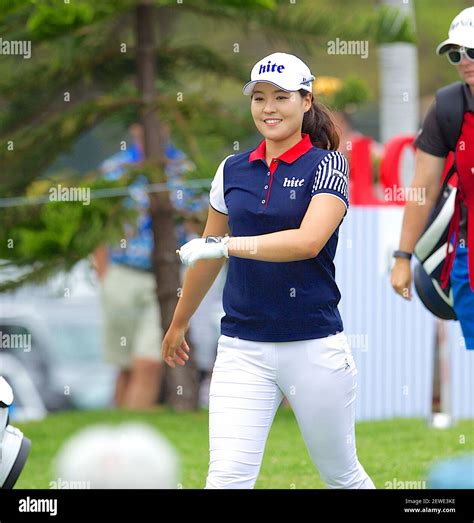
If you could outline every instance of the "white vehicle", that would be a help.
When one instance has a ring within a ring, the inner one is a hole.
[[[97,285],[92,279],[88,264],[84,260],[69,274],[60,274],[43,284],[22,286],[14,292],[0,295],[0,373],[8,379],[15,393],[16,401],[10,414],[13,419],[24,420],[24,407],[20,413],[19,399],[26,401],[18,387],[19,370],[8,374],[4,370],[4,360],[7,355],[10,368],[12,358],[16,359],[29,376],[48,412],[69,409],[99,409],[109,407],[112,403],[116,374],[116,370],[104,362],[102,351],[102,317]],[[23,388],[26,382],[22,378]]]

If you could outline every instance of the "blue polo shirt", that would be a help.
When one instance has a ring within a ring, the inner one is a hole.
[[[343,324],[337,307],[341,296],[335,281],[334,258],[338,240],[338,227],[316,258],[290,262],[272,262],[230,257],[223,297],[224,316],[221,321],[221,334],[256,341],[283,342],[327,337],[343,330]],[[210,194],[210,205],[217,211],[227,215],[231,235],[237,237],[262,235],[279,231],[299,228],[312,198],[315,194],[326,193],[338,198],[348,207],[348,162],[340,152],[320,149],[312,145],[309,135],[303,133],[301,141],[267,165],[265,157],[265,139],[255,150],[229,156],[221,162],[212,183]]]

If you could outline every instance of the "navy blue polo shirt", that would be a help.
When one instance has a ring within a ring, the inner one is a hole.
[[[283,342],[327,337],[343,330],[343,324],[337,307],[341,296],[335,281],[334,258],[338,240],[338,227],[318,255],[311,259],[289,262],[272,262],[247,259],[230,256],[223,298],[224,316],[221,321],[221,333],[227,336],[256,341]],[[316,194],[327,193],[342,200],[348,208],[348,162],[340,152],[324,150],[313,146],[308,135],[303,133],[301,141],[267,165],[265,157],[265,139],[256,149],[229,156],[221,162],[212,183],[210,194],[210,205],[217,211],[227,215],[231,236],[240,237],[262,235],[279,231],[299,228],[312,198]]]

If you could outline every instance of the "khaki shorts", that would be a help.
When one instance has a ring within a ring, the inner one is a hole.
[[[130,368],[136,358],[161,361],[161,346],[163,333],[160,321],[159,306],[156,296],[156,286],[154,274],[118,264],[111,264],[108,268],[101,287],[101,295],[104,325],[105,360],[122,368]]]

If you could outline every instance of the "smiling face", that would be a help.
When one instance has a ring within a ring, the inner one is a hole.
[[[266,82],[258,82],[255,86],[251,96],[251,112],[256,126],[259,132],[267,139],[275,141],[283,141],[296,134],[301,132],[302,124],[304,113],[311,108],[311,93],[302,98],[298,92],[290,92],[281,90],[274,85]]]

